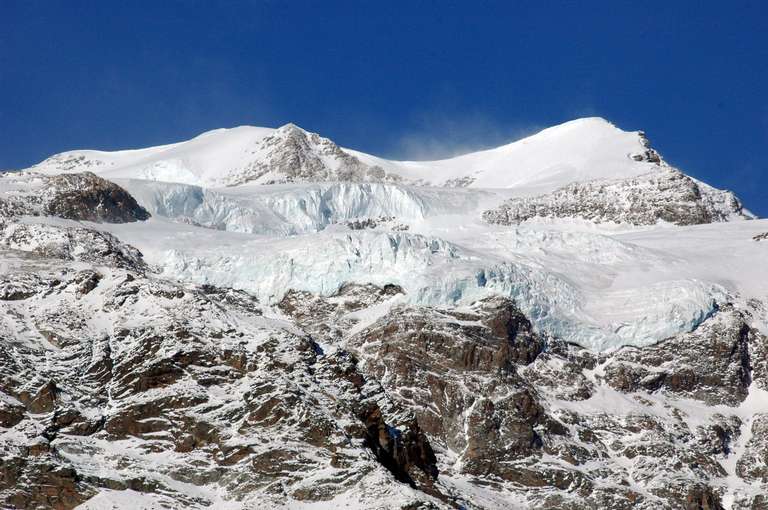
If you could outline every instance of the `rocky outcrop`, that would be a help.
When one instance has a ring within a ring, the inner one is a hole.
[[[522,386],[515,366],[532,362],[544,347],[544,341],[532,332],[530,324],[509,301],[500,298],[478,303],[472,311],[462,312],[426,308],[416,309],[397,307],[373,325],[351,339],[349,343],[365,361],[366,370],[380,380],[386,389],[402,403],[411,407],[423,429],[442,446],[461,453],[462,471],[475,475],[518,476],[509,463],[533,454],[542,448],[541,431],[560,431],[561,425],[548,418],[532,392]]]
[[[723,491],[716,481],[727,473],[721,463],[743,449],[745,425],[737,415],[712,411],[706,416],[690,416],[687,406],[676,407],[676,400],[701,402],[702,406],[730,406],[735,411],[751,390],[752,357],[767,339],[748,326],[744,314],[727,304],[693,333],[671,338],[654,347],[596,355],[578,347],[534,334],[511,302],[495,299],[478,302],[469,310],[396,307],[367,328],[351,336],[347,345],[363,359],[364,372],[379,380],[392,398],[413,411],[420,425],[437,447],[441,476],[471,476],[506,490],[524,490],[531,508],[722,508]],[[759,451],[759,422],[752,426],[752,451]],[[608,396],[612,390],[627,397],[617,397],[624,409],[614,408]],[[759,466],[757,462],[743,460],[739,466]],[[652,399],[664,401],[664,411]]]
[[[357,498],[373,507],[386,495],[404,504],[448,500],[435,485],[438,473],[430,441],[410,413],[389,400],[379,385],[360,373],[354,359],[342,351],[324,354],[319,345],[286,322],[264,316],[264,308],[244,293],[211,287],[185,288],[121,269],[71,271],[64,265],[48,264],[49,273],[30,273],[22,261],[10,280],[24,283],[10,293],[19,299],[2,301],[0,324],[3,352],[0,356],[0,497],[1,505],[17,508],[72,508],[104,490],[132,489],[148,497],[172,497],[178,507],[205,508],[223,494],[230,500],[250,500],[266,506],[293,501],[330,501],[361,484],[368,488]],[[395,479],[403,483],[403,489],[389,488]],[[145,463],[146,455],[153,455],[158,462]]]
[[[350,284],[343,285],[333,296],[324,297],[303,291],[289,290],[277,305],[280,310],[289,316],[306,331],[312,334],[314,338],[327,342],[339,342],[360,320],[355,317],[349,317],[353,313],[381,303],[395,296],[403,295],[405,291],[400,287],[392,284],[381,287],[371,284]]]
[[[41,258],[51,258],[124,268],[140,271],[147,269],[141,253],[135,248],[120,241],[111,234],[93,229],[78,227],[72,227],[49,224],[21,223],[0,224],[0,247],[25,253]],[[27,277],[34,278],[34,274]],[[22,292],[16,296],[23,296]]]
[[[386,173],[381,167],[367,165],[354,156],[340,149],[334,142],[315,133],[308,132],[293,124],[286,124],[258,142],[249,152],[259,156],[242,168],[234,170],[227,176],[226,185],[233,186],[252,181],[268,184],[299,182],[350,181],[356,182],[371,181],[402,181],[400,176]]]
[[[763,485],[768,484],[768,414],[763,413],[755,415],[748,431],[749,439],[745,446],[745,450],[744,455],[737,461],[737,474],[742,478],[752,483]]]
[[[391,231],[404,231],[409,230],[409,226],[405,224],[397,222],[395,217],[389,216],[390,217],[383,216],[376,218],[358,218],[344,222],[345,225],[351,230],[375,229],[380,226],[386,225]]]
[[[85,172],[77,174],[64,174],[51,176],[48,184],[53,191],[53,195],[44,205],[44,214],[69,219],[111,223],[120,223],[146,220],[150,217],[149,213],[137,203],[135,199],[121,187],[90,172]]]
[[[735,310],[731,306],[727,306],[694,332],[669,339],[655,346],[643,348],[625,348],[616,353],[603,368],[606,382],[619,391],[628,392],[640,390],[651,392],[659,391],[702,401],[710,405],[722,404],[736,406],[746,398],[751,380],[751,368],[749,347],[760,335],[748,325],[743,314]]]
[[[551,499],[553,492],[574,493],[559,502],[590,496],[596,502],[622,498],[594,487],[592,480],[576,470],[566,470],[541,460],[553,454],[575,464],[598,458],[598,454],[573,444],[567,426],[547,412],[546,403],[539,391],[544,384],[566,389],[568,381],[546,365],[551,362],[570,367],[571,379],[582,386],[573,396],[564,391],[560,396],[570,400],[587,399],[594,392],[594,386],[583,374],[583,369],[594,368],[597,361],[585,351],[575,351],[554,341],[550,343],[532,331],[530,323],[509,300],[494,298],[479,302],[469,309],[441,309],[420,307],[396,306],[370,326],[344,340],[344,331],[359,329],[350,324],[332,334],[313,323],[343,323],[346,314],[394,297],[379,287],[355,286],[339,293],[369,296],[351,301],[335,297],[323,298],[307,294],[290,293],[279,306],[326,341],[342,342],[361,358],[365,374],[379,382],[394,401],[414,414],[418,425],[443,454],[440,472],[448,475],[474,477],[501,485],[510,484],[540,496],[537,505],[545,501],[553,507],[559,507]]]
[[[727,191],[717,190],[697,181],[670,167],[662,166],[656,171],[630,179],[577,182],[543,195],[510,199],[497,208],[483,212],[483,219],[491,224],[516,225],[532,219],[575,218],[600,223],[614,222],[635,225],[653,225],[661,221],[678,225],[691,225],[724,221],[734,218],[751,218],[734,195]]]
[[[662,159],[660,154],[656,150],[652,148],[650,141],[647,137],[645,132],[639,130],[637,133],[644,148],[645,149],[641,152],[630,154],[630,157],[634,160],[640,162],[646,162],[658,165],[660,166],[665,164]]]
[[[108,223],[120,223],[142,221],[150,217],[149,213],[123,188],[90,172],[75,173],[50,176],[33,172],[8,173],[0,174],[0,216],[22,215],[45,216],[53,216],[66,219]]]

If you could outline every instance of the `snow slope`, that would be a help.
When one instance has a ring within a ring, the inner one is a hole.
[[[415,184],[442,186],[467,186],[483,188],[513,188],[541,192],[551,191],[571,182],[605,178],[626,178],[646,173],[656,167],[646,154],[649,150],[646,138],[640,132],[625,132],[602,118],[584,118],[564,123],[524,139],[493,149],[437,161],[392,161],[347,149],[341,149],[329,140],[307,132],[291,124],[275,129],[244,126],[207,132],[189,141],[144,149],[112,152],[81,150],[57,154],[33,167],[37,171],[52,173],[89,170],[108,178],[129,178],[173,182],[210,187],[238,184],[251,181],[259,183],[282,182],[279,173],[259,166],[266,162],[277,168],[284,162],[301,166],[309,160],[313,162],[309,167],[315,177],[304,175],[298,181],[324,180],[327,175],[342,177],[348,174],[333,174],[343,167],[353,172],[360,166],[369,173],[372,169],[383,170],[386,175]],[[290,176],[287,182],[296,181],[296,176]]]
[[[768,331],[768,220],[753,220],[731,193],[713,189],[666,165],[641,134],[624,132],[602,119],[578,119],[506,146],[441,161],[396,163],[343,148],[290,124],[276,130],[246,127],[213,131],[186,142],[135,151],[77,151],[54,156],[27,172],[0,175],[0,338],[6,341],[0,359],[6,377],[0,390],[0,450],[14,461],[1,463],[0,490],[16,498],[45,497],[58,485],[83,481],[82,508],[397,508],[428,503],[436,508],[678,508],[680,502],[742,510],[766,494],[768,471],[760,461],[768,450],[768,339],[758,333]],[[429,450],[398,456],[438,468],[439,478],[418,486],[395,483],[397,470],[381,453],[386,445],[415,444],[429,435]]]
[[[263,139],[275,130],[248,126],[230,129],[218,129],[204,133],[188,141],[143,149],[117,151],[113,152],[89,150],[70,151],[52,156],[34,167],[36,170],[53,173],[64,171],[80,171],[87,169],[108,178],[123,177],[184,183],[196,185],[214,183],[221,175],[224,168],[231,169],[237,167],[242,161],[244,157],[243,153],[248,145]]]
[[[290,124],[277,129],[242,127],[211,131],[186,142],[140,150],[115,152],[77,151],[55,155],[33,168],[44,175],[89,170],[116,181],[155,217],[148,224],[99,226],[136,247],[168,278],[247,289],[269,304],[278,302],[290,289],[330,295],[349,282],[400,285],[411,303],[437,305],[465,304],[491,293],[512,297],[539,330],[597,350],[647,345],[698,326],[723,302],[735,299],[764,299],[768,293],[753,275],[766,273],[765,245],[751,240],[768,227],[760,222],[707,225],[684,230],[659,221],[654,208],[664,211],[680,195],[694,211],[723,210],[722,214],[698,214],[678,224],[749,219],[733,195],[710,207],[717,190],[693,180],[666,165],[641,132],[625,132],[599,117],[571,121],[502,147],[438,161],[391,161],[337,147],[333,142]],[[519,226],[487,224],[487,213],[522,197],[527,195],[560,213]],[[579,215],[555,208],[564,195],[578,207]],[[744,247],[733,265],[721,263],[735,245]],[[572,199],[572,182],[581,183],[579,198]],[[688,251],[672,247],[683,241]],[[612,185],[622,193],[605,193]],[[660,184],[647,187],[648,178]]]
[[[643,155],[648,148],[646,139],[640,132],[625,132],[604,119],[594,117],[578,119],[547,129],[527,138],[496,148],[437,161],[390,161],[353,151],[349,152],[369,164],[379,165],[387,171],[395,173],[411,180],[437,185],[452,184],[483,188],[515,188],[541,192],[550,191],[572,182],[604,178],[623,178],[636,176],[649,171],[655,164],[644,160],[636,161],[631,155]]]
[[[451,228],[461,215],[438,215],[411,223],[408,231],[390,231],[386,226],[356,232],[343,225],[332,225],[317,233],[280,237],[220,231],[156,219],[145,225],[120,225],[100,226],[137,248],[168,277],[193,282],[237,287],[252,292],[265,302],[276,303],[290,288],[329,296],[347,282],[401,285],[412,303],[437,305],[469,303],[491,293],[513,297],[540,330],[599,351],[625,345],[648,345],[675,334],[693,329],[712,313],[717,302],[767,298],[768,267],[764,245],[751,239],[757,233],[768,230],[768,220],[636,232],[609,236],[603,233],[517,228],[512,230],[478,224],[464,229]],[[686,244],[688,253],[677,248],[678,243]],[[721,243],[711,243],[715,235]]]
[[[418,221],[435,214],[455,214],[468,215],[500,200],[495,194],[458,189],[443,189],[416,187],[373,182],[369,183],[338,182],[334,183],[293,184],[266,186],[250,184],[227,188],[211,189],[192,185],[116,179],[118,183],[132,194],[154,215],[222,230],[281,236],[316,232],[330,225],[361,218],[395,218],[400,222]]]

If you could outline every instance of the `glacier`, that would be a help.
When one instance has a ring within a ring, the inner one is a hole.
[[[397,284],[405,290],[407,302],[426,305],[464,305],[489,295],[502,295],[513,298],[539,330],[574,343],[600,350],[626,345],[646,345],[683,331],[690,331],[703,321],[728,294],[722,287],[694,279],[688,279],[632,288],[623,292],[625,315],[613,317],[609,312],[615,307],[616,293],[591,290],[578,276],[627,264],[631,246],[624,252],[603,250],[608,242],[600,235],[569,232],[566,237],[574,248],[574,240],[586,247],[586,261],[568,263],[569,272],[554,271],[537,256],[509,253],[503,257],[490,251],[483,253],[438,237],[406,232],[372,231],[351,231],[332,227],[316,233],[278,238],[247,236],[241,233],[208,229],[203,233],[188,225],[150,220],[156,223],[156,230],[165,240],[135,235],[137,229],[130,225],[110,226],[112,232],[144,252],[148,262],[157,266],[163,276],[195,283],[238,288],[252,293],[265,303],[276,304],[291,289],[331,296],[347,283]],[[536,237],[521,229],[518,241],[535,247]],[[590,244],[597,244],[600,249],[589,249]],[[554,231],[549,237],[559,237]],[[614,248],[623,244],[613,242]]]
[[[295,235],[320,231],[330,225],[361,218],[393,217],[405,222],[413,222],[438,214],[467,214],[478,209],[480,203],[493,198],[492,193],[458,189],[422,188],[381,183],[359,183],[343,182],[302,185],[250,186],[211,189],[187,184],[153,182],[144,180],[119,180],[115,180],[134,196],[154,215],[196,224],[206,227],[235,232],[279,236]]]
[[[438,161],[391,161],[337,146],[331,141],[291,124],[275,129],[244,126],[211,131],[188,141],[145,149],[113,152],[73,151],[53,156],[30,169],[44,176],[89,170],[114,181],[128,191],[154,217],[145,225],[93,225],[138,248],[162,276],[189,282],[233,287],[251,292],[265,303],[276,304],[291,289],[329,296],[348,283],[397,284],[406,291],[406,300],[415,304],[458,307],[493,293],[513,298],[539,331],[596,350],[647,345],[695,328],[725,302],[767,294],[738,268],[723,272],[717,260],[728,255],[721,251],[700,262],[708,247],[698,245],[697,234],[708,225],[676,226],[646,215],[642,224],[632,224],[636,208],[648,203],[661,210],[678,196],[693,208],[709,206],[714,197],[733,197],[675,171],[653,150],[643,132],[625,132],[602,118],[576,119],[505,146]],[[511,225],[487,221],[488,215],[511,201],[541,200],[549,210],[576,190],[603,204],[606,186],[619,187],[622,199],[609,205],[620,212],[591,222],[592,216],[555,215]],[[717,218],[728,223],[717,232],[731,232],[737,245],[746,233],[736,225],[750,214],[729,214],[730,203],[741,205],[732,199],[716,203]],[[671,199],[643,196],[654,189],[646,185],[647,176],[666,184],[666,175],[681,175],[671,181],[689,184]],[[683,256],[669,244],[682,233],[697,250]],[[640,239],[649,231],[659,236],[651,242],[635,243],[633,235]],[[747,230],[758,234],[761,226],[753,220]],[[756,263],[753,270],[765,271],[765,263]],[[746,249],[753,258],[757,244]],[[631,205],[633,215],[621,213]]]
[[[766,439],[768,319],[768,220],[754,219],[731,192],[711,188],[665,163],[640,132],[624,132],[602,119],[575,120],[505,146],[440,161],[389,161],[347,149],[291,124],[276,129],[245,127],[212,131],[185,142],[131,151],[75,151],[56,155],[25,171],[0,174],[0,334],[7,352],[0,360],[6,375],[0,397],[0,442],[6,459],[1,497],[13,502],[70,500],[84,508],[147,506],[229,508],[411,507],[534,508],[545,506],[677,508],[681,505],[737,507],[739,501],[759,502],[764,492]]]

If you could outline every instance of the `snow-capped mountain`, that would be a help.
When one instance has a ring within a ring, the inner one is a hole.
[[[572,121],[498,148],[438,161],[391,161],[352,150],[340,148],[330,140],[290,124],[274,129],[244,126],[207,132],[189,141],[145,149],[110,152],[82,150],[56,154],[33,168],[44,173],[91,171],[107,178],[129,178],[173,182],[210,187],[233,186],[251,182],[261,184],[333,181],[390,181],[433,186],[466,186],[480,188],[508,188],[550,191],[572,182],[597,179],[634,177],[651,171],[661,162],[642,132],[624,132],[602,118],[586,118]]]
[[[624,132],[603,118],[581,118],[550,128],[518,141],[500,147],[437,161],[388,161],[355,151],[348,151],[366,164],[380,166],[388,172],[402,176],[405,180],[439,186],[457,186],[479,188],[514,188],[519,192],[550,191],[572,182],[606,178],[625,178],[637,176],[654,169],[661,161],[659,155],[651,148],[643,132]]]
[[[711,187],[668,165],[641,132],[626,132],[599,118],[572,121],[498,148],[438,161],[391,161],[344,148],[291,124],[275,129],[244,127],[211,131],[186,142],[125,152],[73,151],[55,155],[27,170],[0,174],[0,499],[9,508],[472,508],[664,508],[755,509],[765,505],[768,482],[768,221],[755,219],[732,193]]]
[[[113,152],[91,151],[73,151],[56,155],[35,166],[36,170],[45,173],[75,172],[89,170],[109,178],[131,178],[199,185],[207,187],[232,186],[246,183],[271,184],[291,182],[397,180],[397,176],[389,176],[379,167],[366,165],[354,156],[344,151],[328,139],[305,131],[291,123],[276,129],[246,126],[211,131],[185,142],[144,149]]]

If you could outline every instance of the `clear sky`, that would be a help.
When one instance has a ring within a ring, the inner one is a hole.
[[[552,2],[304,1],[69,1],[0,0],[0,168],[23,168],[59,151],[77,148],[115,149],[140,147],[183,140],[210,129],[244,124],[274,126],[291,122],[329,137],[341,145],[392,158],[433,158],[505,143],[544,127],[582,116],[604,116],[625,130],[645,129],[654,146],[675,166],[714,185],[734,190],[751,210],[768,217],[768,1],[661,1]]]

